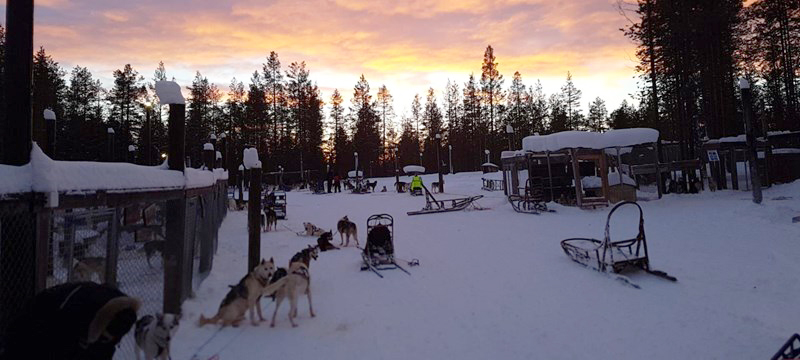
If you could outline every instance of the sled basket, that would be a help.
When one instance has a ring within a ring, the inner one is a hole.
[[[640,206],[634,202],[620,202],[609,212],[605,228],[605,235],[603,240],[587,238],[572,238],[561,241],[562,249],[573,261],[602,272],[622,273],[628,271],[642,270],[648,273],[659,276],[672,281],[677,281],[674,277],[670,276],[663,272],[650,269],[648,250],[644,228],[643,212]],[[639,211],[639,227],[636,238],[616,241],[612,241],[610,237],[610,221],[612,216],[617,209],[627,205],[635,205]]]
[[[423,189],[425,193],[426,201],[425,207],[421,210],[417,211],[407,212],[407,215],[415,215],[435,213],[458,211],[463,210],[470,206],[477,200],[483,197],[483,195],[474,196],[465,198],[461,198],[442,200],[437,200],[423,184]]]
[[[394,247],[393,242],[394,234],[393,219],[391,215],[385,214],[377,214],[369,217],[367,221],[367,240],[362,255],[365,265],[372,266],[381,269],[394,267]]]

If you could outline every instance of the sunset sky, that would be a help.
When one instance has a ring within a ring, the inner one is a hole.
[[[399,115],[406,113],[414,93],[424,94],[431,85],[440,94],[449,78],[463,85],[472,71],[479,77],[483,53],[488,43],[493,46],[507,88],[515,71],[519,71],[528,86],[540,78],[547,94],[557,91],[564,82],[567,71],[571,71],[576,84],[583,92],[584,109],[597,95],[606,100],[610,111],[636,91],[634,45],[618,30],[628,22],[615,8],[616,0],[442,0],[373,1],[369,0],[265,0],[130,0],[38,0],[35,12],[35,47],[42,45],[67,70],[76,65],[86,66],[109,88],[112,71],[130,63],[149,80],[159,61],[165,62],[168,75],[184,87],[190,84],[195,72],[199,71],[226,92],[232,76],[247,84],[254,70],[259,69],[270,51],[278,51],[284,70],[292,61],[305,61],[327,102],[333,89],[338,88],[348,100],[358,76],[364,73],[374,92],[385,83],[395,98],[395,111]]]

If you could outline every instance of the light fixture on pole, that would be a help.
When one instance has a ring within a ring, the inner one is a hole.
[[[453,168],[452,155],[452,145],[448,145],[449,153],[449,162],[450,174],[453,174],[454,172]]]
[[[397,158],[397,146],[395,145],[392,149],[394,163],[396,182],[395,181],[396,191],[400,192],[399,178],[399,174]]]
[[[146,127],[145,136],[145,154],[144,165],[152,165],[152,139],[151,116],[152,102],[146,101],[144,104],[146,116],[145,121],[145,129]]]
[[[508,145],[509,143],[508,149],[509,151],[513,151],[512,146],[514,130],[512,126],[509,124],[507,124],[506,127],[506,132],[508,135]]]
[[[423,153],[421,152],[419,153],[420,159],[420,166],[423,166]]]
[[[486,162],[489,163],[490,161],[490,150],[486,149],[485,151],[486,157],[487,155]]]

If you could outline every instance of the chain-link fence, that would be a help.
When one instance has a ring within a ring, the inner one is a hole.
[[[14,203],[0,200],[0,297],[1,303],[0,334],[13,319],[14,314],[32,298],[35,291],[69,282],[90,281],[109,284],[140,300],[139,316],[163,312],[166,296],[189,297],[210,271],[217,244],[217,231],[227,211],[226,183],[221,182],[210,189],[193,192],[193,196],[186,198],[186,214],[184,228],[186,249],[183,262],[191,265],[191,271],[177,271],[185,289],[165,289],[165,251],[168,241],[176,241],[166,238],[167,200],[149,201],[146,195],[133,201],[128,199],[125,205],[51,208],[32,206],[31,200]],[[135,344],[132,331],[121,341],[115,359],[134,358]],[[27,267],[31,271],[19,271]],[[165,291],[179,294],[166,294]]]

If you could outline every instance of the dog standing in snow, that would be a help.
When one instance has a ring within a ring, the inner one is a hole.
[[[293,327],[297,326],[293,319],[297,316],[297,299],[299,295],[304,294],[307,296],[310,316],[315,317],[313,309],[311,292],[310,287],[310,274],[306,265],[301,261],[292,262],[287,275],[266,287],[264,291],[264,296],[275,296],[276,303],[270,327],[275,327],[275,321],[278,309],[284,298],[288,297],[290,302],[289,320]]]
[[[277,215],[275,211],[272,207],[265,207],[262,212],[262,231],[266,231],[277,230]]]
[[[137,360],[140,360],[140,351],[143,353],[146,360],[154,360],[152,359],[166,360],[170,359],[170,342],[178,328],[180,316],[173,314],[159,314],[154,315],[147,315],[141,318],[136,322],[135,335],[136,347],[135,351]]]
[[[358,247],[357,230],[356,224],[350,221],[346,215],[337,223],[337,229],[340,234],[341,238],[340,246],[348,246],[351,235],[356,243]],[[347,239],[347,241],[345,245],[345,235]]]
[[[223,326],[229,325],[238,326],[241,321],[245,318],[245,314],[249,309],[251,322],[256,326],[258,323],[255,318],[254,310],[257,311],[260,320],[263,321],[261,309],[257,304],[257,300],[262,296],[264,288],[268,285],[270,279],[275,271],[274,261],[271,257],[270,261],[262,260],[254,269],[254,270],[241,279],[237,285],[233,285],[221,304],[216,315],[211,318],[207,318],[201,315],[199,321],[199,327],[208,324],[221,322]]]

